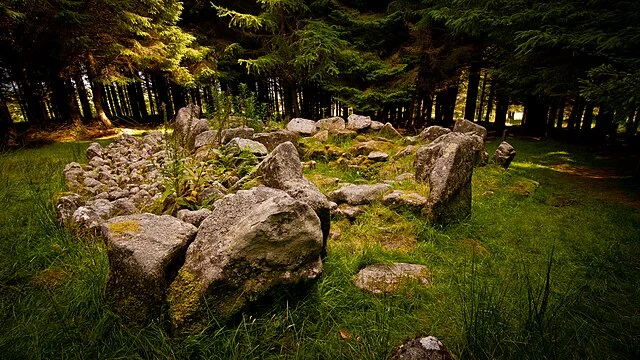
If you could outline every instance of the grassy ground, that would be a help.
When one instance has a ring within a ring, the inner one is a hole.
[[[52,203],[52,196],[63,189],[62,169],[67,162],[81,160],[88,143],[60,143],[0,156],[0,357],[11,359],[70,358],[270,358],[319,359],[332,358],[385,359],[393,348],[407,338],[429,334],[439,337],[458,358],[556,358],[628,359],[640,357],[640,211],[638,190],[629,179],[615,177],[608,167],[614,158],[550,141],[511,140],[519,154],[509,171],[491,165],[476,169],[473,180],[473,215],[468,221],[446,228],[433,228],[416,215],[390,210],[379,204],[371,204],[353,225],[339,218],[333,221],[334,236],[329,242],[324,275],[305,296],[278,298],[274,304],[256,307],[231,324],[217,325],[214,318],[205,332],[184,338],[169,337],[159,323],[143,328],[125,328],[105,304],[102,294],[108,270],[105,248],[98,239],[75,237],[56,224]],[[364,265],[382,262],[408,262],[428,265],[433,275],[431,288],[408,283],[398,294],[377,297],[360,291],[352,285],[352,278]],[[411,169],[411,157],[372,171],[346,170],[321,161],[306,174],[324,190],[335,188],[330,176],[353,182],[371,182],[393,177]],[[425,187],[408,181],[395,187],[426,192]],[[496,141],[487,145],[490,154],[498,145]]]

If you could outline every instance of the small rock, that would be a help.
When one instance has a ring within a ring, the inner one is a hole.
[[[330,199],[338,203],[346,203],[350,205],[364,205],[376,200],[382,198],[383,194],[390,190],[391,186],[387,184],[361,185],[353,185],[349,184],[338,189],[329,194]]]
[[[341,215],[348,219],[350,222],[354,222],[358,216],[364,213],[363,209],[357,206],[353,206],[345,204],[341,204],[335,211],[336,216],[337,215]]]
[[[413,211],[421,211],[427,202],[427,198],[424,197],[419,194],[415,193],[411,193],[400,190],[396,190],[384,196],[382,201],[384,205],[393,208],[406,208]]]
[[[501,166],[506,169],[510,166],[510,164],[516,155],[516,150],[508,143],[503,141],[496,150],[493,156],[493,161],[497,164]]]
[[[300,118],[293,118],[287,125],[287,130],[297,133],[303,136],[308,136],[312,135],[316,133],[316,121]]]
[[[130,215],[134,214],[138,212],[138,210],[132,200],[125,198],[120,198],[111,202],[112,208],[112,212],[111,216],[126,215]]]
[[[410,173],[404,173],[395,177],[395,180],[400,182],[405,181],[414,180],[414,174]]]
[[[379,131],[380,130],[384,127],[384,123],[376,121],[372,121],[370,125],[370,129],[375,131]]]
[[[101,158],[106,150],[98,143],[94,142],[89,145],[89,146],[86,151],[86,154],[87,160],[91,160],[95,157],[97,157]]]
[[[212,212],[208,209],[205,208],[193,211],[186,209],[179,210],[177,213],[177,218],[196,227],[200,226],[200,225]]]
[[[372,121],[369,116],[364,116],[353,114],[348,117],[346,127],[347,130],[362,131],[368,129],[371,125]]]
[[[387,153],[378,151],[374,151],[370,153],[369,152],[368,159],[377,162],[383,162],[388,160],[389,156]]]
[[[384,124],[383,128],[380,129],[380,134],[385,136],[392,137],[397,137],[399,138],[403,136],[395,129],[391,123],[388,122]]]
[[[394,349],[391,356],[390,355],[389,360],[453,360],[453,357],[448,350],[442,343],[440,340],[433,336],[427,336],[414,339],[408,341]]]
[[[57,217],[62,224],[68,225],[70,222],[75,211],[80,207],[81,203],[81,195],[73,193],[67,195],[61,196],[58,200],[56,204],[56,211]]]
[[[325,142],[328,140],[329,136],[329,131],[327,130],[322,130],[313,135],[313,138],[321,142]]]
[[[418,281],[424,285],[430,285],[431,273],[427,267],[422,265],[402,263],[395,263],[390,265],[382,264],[378,264],[370,265],[361,270],[354,278],[355,285],[362,290],[376,294],[391,293],[397,290],[403,281],[412,280]]]
[[[399,159],[404,157],[409,156],[413,154],[417,151],[418,147],[414,145],[408,145],[402,150],[397,153],[396,154],[394,157],[395,159]]]
[[[266,147],[262,144],[256,141],[240,138],[234,138],[225,145],[225,148],[229,153],[237,155],[242,151],[248,151],[255,155],[260,156],[265,156],[268,152]]]

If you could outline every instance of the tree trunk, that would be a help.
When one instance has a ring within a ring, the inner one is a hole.
[[[503,94],[498,94],[496,103],[495,126],[498,133],[502,133],[506,127],[506,122],[507,114],[509,106],[509,97]]]
[[[112,128],[113,125],[106,113],[103,107],[103,103],[105,102],[104,95],[104,89],[102,85],[97,83],[95,80],[90,78],[90,80],[93,97],[94,108],[96,109],[96,113],[99,121],[107,128]]]
[[[155,104],[153,95],[152,94],[152,90],[151,83],[149,77],[151,77],[147,74],[144,75],[144,76],[147,93],[149,104],[150,115],[156,115],[156,112],[154,104]]]
[[[82,109],[83,117],[83,122],[88,123],[93,117],[93,116],[85,84],[80,74],[75,74],[74,79],[75,83],[81,105]]]
[[[529,133],[536,136],[544,136],[547,120],[547,108],[543,101],[539,97],[533,96],[529,96],[525,104],[526,114],[526,119],[525,126]]]
[[[9,137],[9,132],[13,124],[13,121],[8,106],[8,101],[0,90],[0,151],[4,149],[8,145]]]
[[[126,86],[127,93],[131,111],[131,116],[138,121],[142,120],[142,118],[138,98],[137,93],[137,89],[134,83],[130,81]]]
[[[450,86],[447,90],[446,95],[446,99],[444,111],[444,126],[448,127],[452,126],[454,122],[454,118],[455,108],[457,98],[458,90],[458,85],[453,85],[455,86]]]
[[[144,120],[148,118],[149,116],[148,110],[147,108],[147,104],[144,97],[144,92],[142,87],[142,83],[141,81],[137,81],[134,85],[136,94],[136,98],[138,103],[138,107],[140,112],[141,118]]]
[[[485,121],[487,124],[490,120],[490,118],[492,111],[495,92],[496,83],[495,79],[491,79],[490,84],[489,99],[488,97],[487,104],[487,109],[485,117]]]
[[[587,103],[585,112],[581,128],[582,132],[586,135],[590,133],[592,125],[593,119],[594,104],[590,102],[588,103]]]
[[[468,82],[467,95],[465,107],[465,113],[464,118],[470,121],[474,121],[475,119],[476,107],[478,94],[478,90],[480,79],[480,69],[476,66],[472,65],[469,70],[469,77]]]
[[[159,74],[154,76],[154,83],[157,94],[157,107],[159,110],[158,112],[162,119],[170,120],[173,116],[174,112],[174,108],[172,102],[171,102],[166,78],[163,75]]]
[[[595,132],[596,136],[602,141],[608,136],[614,134],[615,130],[613,123],[614,115],[614,111],[610,109],[605,105],[600,105],[599,115],[596,117]]]
[[[488,75],[486,71],[483,77],[482,85],[480,99],[480,103],[477,110],[476,119],[482,119],[483,112],[484,106],[484,101]]]
[[[179,85],[173,82],[170,82],[170,86],[174,107],[174,113],[177,113],[178,110],[186,106],[185,98],[184,93],[184,89]]]
[[[566,98],[563,97],[558,108],[558,113],[557,117],[556,128],[557,130],[561,130],[563,126],[564,119],[564,115],[566,104]]]
[[[548,116],[547,127],[546,134],[548,135],[553,131],[558,113],[558,102],[556,101],[552,101],[552,102]]]

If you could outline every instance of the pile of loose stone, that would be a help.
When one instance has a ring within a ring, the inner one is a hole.
[[[397,180],[410,179],[429,183],[431,193],[426,198],[416,193],[394,190],[390,184],[357,185],[346,184],[326,196],[303,176],[298,144],[299,137],[312,137],[325,142],[329,135],[346,136],[372,131],[388,137],[403,137],[389,124],[378,123],[365,116],[351,115],[347,120],[337,117],[319,120],[293,119],[285,129],[261,134],[244,127],[220,130],[210,129],[205,119],[198,119],[199,108],[191,106],[179,110],[172,135],[154,132],[141,138],[123,136],[106,147],[93,142],[87,150],[88,164],[71,163],[64,168],[64,175],[70,192],[61,195],[55,208],[62,223],[77,229],[97,231],[107,243],[110,268],[106,294],[122,318],[137,323],[168,317],[175,332],[199,331],[211,312],[220,320],[228,319],[250,302],[282,288],[304,286],[320,276],[332,212],[353,219],[361,212],[358,206],[380,200],[389,207],[405,207],[423,214],[433,223],[448,224],[465,219],[471,213],[471,179],[474,166],[485,164],[489,158],[484,149],[486,129],[468,121],[457,121],[454,130],[434,126],[426,129],[416,137],[404,138],[411,144],[395,157],[415,154],[415,174],[403,174]],[[207,184],[198,192],[206,195],[198,201],[212,200],[208,206],[196,211],[182,209],[173,216],[162,212],[166,188],[164,167],[170,159],[171,149],[176,143],[185,148],[191,157],[206,163],[213,150],[223,150],[233,155],[248,150],[261,160],[254,171],[245,178],[233,178]],[[376,294],[394,291],[405,279],[414,279],[424,284],[431,283],[430,273],[426,267],[414,264],[371,265],[363,269],[353,280],[358,287]],[[389,155],[376,150],[374,144],[359,143],[353,151],[375,161],[388,161]],[[495,161],[507,167],[515,155],[513,148],[504,142],[493,157]],[[250,179],[258,179],[260,185],[244,190],[236,190]]]

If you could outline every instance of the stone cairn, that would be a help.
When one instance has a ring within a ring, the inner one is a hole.
[[[403,174],[397,178],[429,182],[431,191],[428,197],[393,189],[389,184],[359,185],[346,184],[327,196],[303,176],[298,144],[300,136],[326,141],[329,135],[351,137],[363,132],[375,131],[384,136],[402,138],[392,125],[379,123],[365,116],[352,115],[346,120],[336,117],[314,121],[300,118],[291,120],[285,129],[261,134],[245,127],[220,130],[210,129],[206,119],[199,119],[199,108],[190,105],[177,112],[173,134],[153,132],[141,138],[124,135],[106,147],[94,142],[87,149],[87,164],[70,163],[63,170],[69,192],[59,195],[56,207],[58,217],[67,227],[97,233],[107,244],[110,269],[106,293],[115,310],[127,322],[142,324],[167,317],[175,333],[195,332],[204,328],[208,312],[224,322],[252,301],[285,288],[305,286],[319,277],[323,269],[322,258],[330,231],[330,213],[356,218],[359,206],[378,200],[390,207],[404,207],[426,215],[431,222],[444,225],[461,221],[471,213],[471,180],[473,168],[487,163],[488,156],[484,149],[485,129],[467,120],[458,121],[453,130],[431,126],[417,136],[405,139],[412,144],[395,157],[415,154],[415,174]],[[190,195],[201,210],[176,209],[166,206],[177,194],[168,194],[167,168],[175,159],[176,143],[182,153],[202,164],[204,173],[218,171],[212,158],[250,153],[257,159],[252,170],[245,174],[222,174],[214,181],[206,182]],[[355,285],[375,294],[390,292],[406,277],[426,284],[430,283],[430,272],[422,266],[411,264],[395,264],[387,266],[373,265],[354,276]],[[389,155],[376,149],[378,140],[361,143],[352,149],[355,155],[363,155],[372,162],[388,161]],[[514,149],[504,142],[493,158],[506,168],[516,154]],[[367,284],[377,284],[377,288],[367,288]]]

